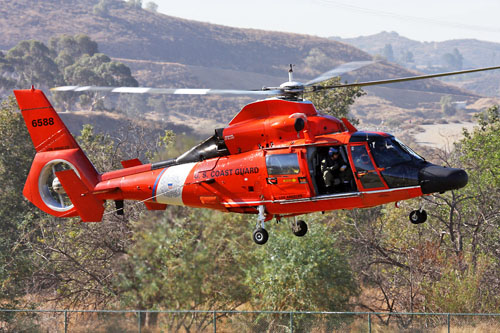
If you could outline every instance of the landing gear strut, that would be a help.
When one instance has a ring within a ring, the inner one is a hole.
[[[253,233],[253,238],[254,242],[260,245],[262,245],[266,243],[269,237],[268,233],[265,229],[265,225],[264,223],[266,218],[265,213],[265,206],[261,204],[258,208],[258,221],[256,226],[256,230]]]
[[[425,210],[423,209],[418,209],[420,210],[415,210],[410,213],[409,218],[411,223],[415,224],[419,224],[424,223],[427,219],[427,214]]]

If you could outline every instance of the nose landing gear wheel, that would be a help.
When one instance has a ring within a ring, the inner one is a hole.
[[[424,223],[427,219],[427,214],[425,210],[421,209],[422,210],[415,210],[410,213],[409,218],[411,223],[415,224],[419,224]]]
[[[295,236],[301,237],[305,235],[307,233],[308,229],[306,222],[302,220],[298,220],[300,221],[295,222],[292,227],[292,230]]]
[[[262,228],[257,228],[253,233],[253,239],[257,244],[262,245],[266,243],[268,239],[269,236],[267,231],[266,230]]]

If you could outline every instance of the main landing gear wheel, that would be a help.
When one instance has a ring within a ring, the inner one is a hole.
[[[292,227],[292,230],[295,236],[301,237],[305,235],[307,233],[308,229],[306,222],[302,220],[299,220],[294,223]]]
[[[262,245],[266,243],[269,237],[268,233],[265,229],[261,228],[257,228],[253,233],[253,239],[257,244]]]
[[[419,224],[424,223],[427,219],[427,214],[425,210],[421,209],[419,210],[415,210],[410,213],[409,218],[411,223],[415,224]]]

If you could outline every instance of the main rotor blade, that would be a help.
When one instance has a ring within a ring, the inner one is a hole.
[[[350,62],[339,65],[341,66],[336,67],[305,83],[305,86],[313,85],[321,82],[341,75],[361,68],[375,63],[374,61],[357,61],[355,62]]]
[[[456,75],[463,74],[485,71],[500,69],[500,66],[493,67],[487,67],[467,70],[448,72],[432,74],[416,76],[399,78],[381,80],[362,82],[356,83],[335,85],[329,86],[314,86],[313,91],[328,89],[342,88],[349,87],[360,87],[378,85],[403,82],[434,78]]]
[[[59,87],[51,88],[52,91],[64,91],[83,92],[87,91],[100,92],[126,93],[141,94],[163,94],[186,95],[277,95],[282,93],[282,90],[277,89],[265,90],[242,90],[220,89],[184,89],[162,88],[138,87],[113,87],[91,86],[61,86]]]

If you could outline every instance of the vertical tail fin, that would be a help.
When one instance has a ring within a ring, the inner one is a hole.
[[[99,180],[99,174],[83,152],[50,103],[42,91],[31,88],[27,90],[15,90],[14,93],[37,153],[32,164],[23,192],[24,196],[39,208],[52,215],[60,217],[85,216],[84,212],[79,212],[78,208],[82,209],[82,205],[74,205],[71,199],[74,195],[68,197],[67,190],[63,187],[69,183],[59,181],[56,173],[66,170],[72,169],[81,180],[83,184],[79,188],[93,189]],[[91,210],[96,207],[87,207]]]
[[[80,148],[44,94],[41,90],[32,89],[26,90],[15,90],[14,92],[24,119],[37,153],[41,152],[76,148]]]

